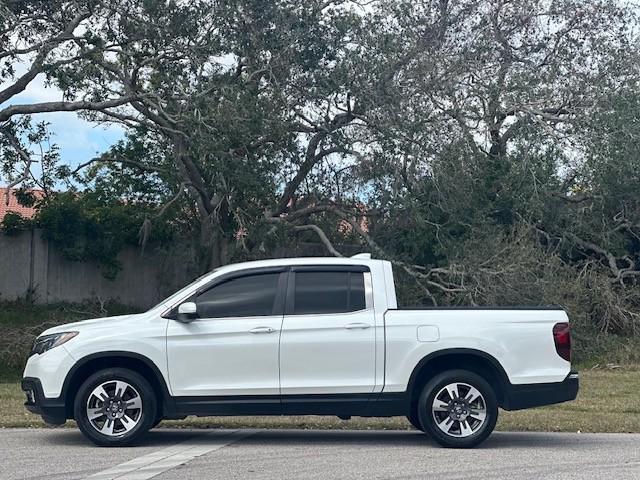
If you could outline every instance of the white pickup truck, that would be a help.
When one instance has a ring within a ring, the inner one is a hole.
[[[204,276],[143,314],[82,321],[49,329],[36,339],[21,383],[27,397],[26,409],[39,414],[49,423],[60,424],[73,417],[84,434],[98,445],[130,444],[163,419],[219,415],[335,415],[346,420],[352,416],[406,416],[416,428],[424,431],[445,447],[473,447],[488,438],[496,423],[499,408],[514,410],[572,400],[578,393],[578,375],[571,370],[569,325],[565,312],[559,308],[442,308],[398,309],[391,264],[364,254],[349,258],[311,258],[277,259],[224,266]]]

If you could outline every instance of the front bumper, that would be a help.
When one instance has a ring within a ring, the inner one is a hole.
[[[24,405],[29,412],[40,415],[46,423],[54,425],[63,425],[66,421],[66,411],[64,399],[59,398],[45,398],[41,383],[38,378],[26,377],[22,380],[21,387],[27,397]]]
[[[528,384],[522,385],[510,385],[507,389],[502,407],[506,410],[516,410],[554,404],[574,400],[577,396],[579,389],[579,374],[575,371],[571,371],[564,381],[555,383]]]

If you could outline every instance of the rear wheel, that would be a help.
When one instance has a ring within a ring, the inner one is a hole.
[[[155,428],[160,424],[163,419],[161,416],[158,416],[154,421],[151,427],[151,428]]]
[[[76,395],[74,406],[74,417],[81,431],[86,436],[96,444],[102,446],[112,446],[127,445],[136,441],[152,427],[157,418],[157,401],[153,389],[147,380],[137,373],[123,368],[112,368],[99,371],[89,377],[81,386]]]
[[[439,444],[446,447],[461,448],[469,448],[479,445],[490,435],[495,427],[498,415],[498,409],[496,396],[490,384],[478,375],[472,372],[461,370],[451,370],[438,375],[431,380],[424,388],[420,396],[418,406],[418,415],[425,432],[430,434]]]

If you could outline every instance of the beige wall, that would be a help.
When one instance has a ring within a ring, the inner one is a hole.
[[[0,300],[13,300],[27,297],[31,288],[35,303],[79,302],[96,300],[105,301],[116,301],[122,304],[142,308],[151,306],[188,283],[200,273],[200,269],[191,263],[192,256],[188,248],[177,246],[165,251],[145,251],[133,246],[125,248],[120,254],[118,259],[122,267],[114,280],[109,280],[102,275],[99,265],[91,262],[79,262],[68,260],[43,238],[40,229],[15,236],[6,236],[0,232]],[[299,243],[294,246],[284,246],[273,252],[273,257],[310,256],[326,256],[326,249],[318,243]],[[340,245],[338,249],[346,255],[352,255],[362,251],[361,247],[350,245]]]
[[[12,300],[26,297],[31,287],[36,303],[77,302],[99,299],[103,301],[112,300],[127,305],[142,307],[151,306],[188,282],[192,275],[187,271],[188,259],[181,258],[180,252],[169,252],[155,251],[143,253],[140,248],[128,247],[118,257],[122,267],[114,281],[104,277],[98,265],[91,262],[75,262],[65,258],[41,236],[41,232],[37,230],[13,236],[0,235],[0,300]]]

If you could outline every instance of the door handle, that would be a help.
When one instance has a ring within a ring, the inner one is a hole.
[[[248,331],[251,333],[257,334],[260,333],[272,333],[276,331],[276,329],[269,327],[264,326],[262,327],[256,327]]]
[[[345,329],[353,330],[354,329],[367,329],[371,327],[371,325],[367,323],[351,323],[344,326]]]

